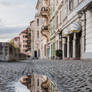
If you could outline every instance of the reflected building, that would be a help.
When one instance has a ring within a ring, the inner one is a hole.
[[[55,83],[53,82],[47,77],[43,75],[32,74],[34,75],[27,76],[23,76],[20,80],[20,82],[26,86],[27,86],[27,87],[30,91],[31,92],[59,92],[57,88]]]

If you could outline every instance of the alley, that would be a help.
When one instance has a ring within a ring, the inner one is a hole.
[[[84,62],[80,61],[61,61],[57,60],[59,61],[52,60],[54,61],[44,60],[27,60],[23,62],[19,62],[7,63],[9,62],[2,63],[1,61],[0,66],[0,92],[15,92],[14,87],[12,85],[13,82],[18,81],[20,77],[29,73],[40,74],[48,76],[50,79],[54,81],[61,92],[92,92],[92,62],[82,61]]]

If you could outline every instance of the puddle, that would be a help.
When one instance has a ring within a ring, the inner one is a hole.
[[[27,87],[23,85],[18,81],[19,82],[14,83],[15,88],[15,92],[30,92],[27,88]]]
[[[46,76],[42,75],[32,74],[34,75],[27,75],[23,76],[20,78],[18,79],[20,80],[17,80],[13,82],[13,81],[9,83],[6,89],[6,92],[60,92],[57,88],[56,84]]]
[[[24,76],[20,78],[20,82],[17,83],[16,85],[17,85],[16,88],[17,89],[16,92],[25,92],[24,89],[25,88],[25,90],[27,90],[26,88],[28,88],[29,89],[29,91],[26,91],[26,92],[59,92],[59,90],[57,89],[56,84],[46,76],[43,75],[37,75],[38,74],[28,75],[28,76]],[[25,87],[26,87],[26,88]],[[23,91],[22,91],[23,90]]]

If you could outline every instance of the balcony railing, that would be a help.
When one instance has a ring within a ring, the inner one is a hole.
[[[50,34],[48,26],[42,26],[41,30],[41,34],[47,38],[48,41],[49,39]]]
[[[42,31],[48,31],[48,26],[42,26]]]

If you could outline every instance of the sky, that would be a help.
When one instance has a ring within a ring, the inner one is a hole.
[[[35,9],[37,1],[38,0],[0,0],[0,42],[4,42],[9,41],[13,38],[17,36],[20,32],[26,29],[29,25],[31,20],[33,20],[35,15]]]

